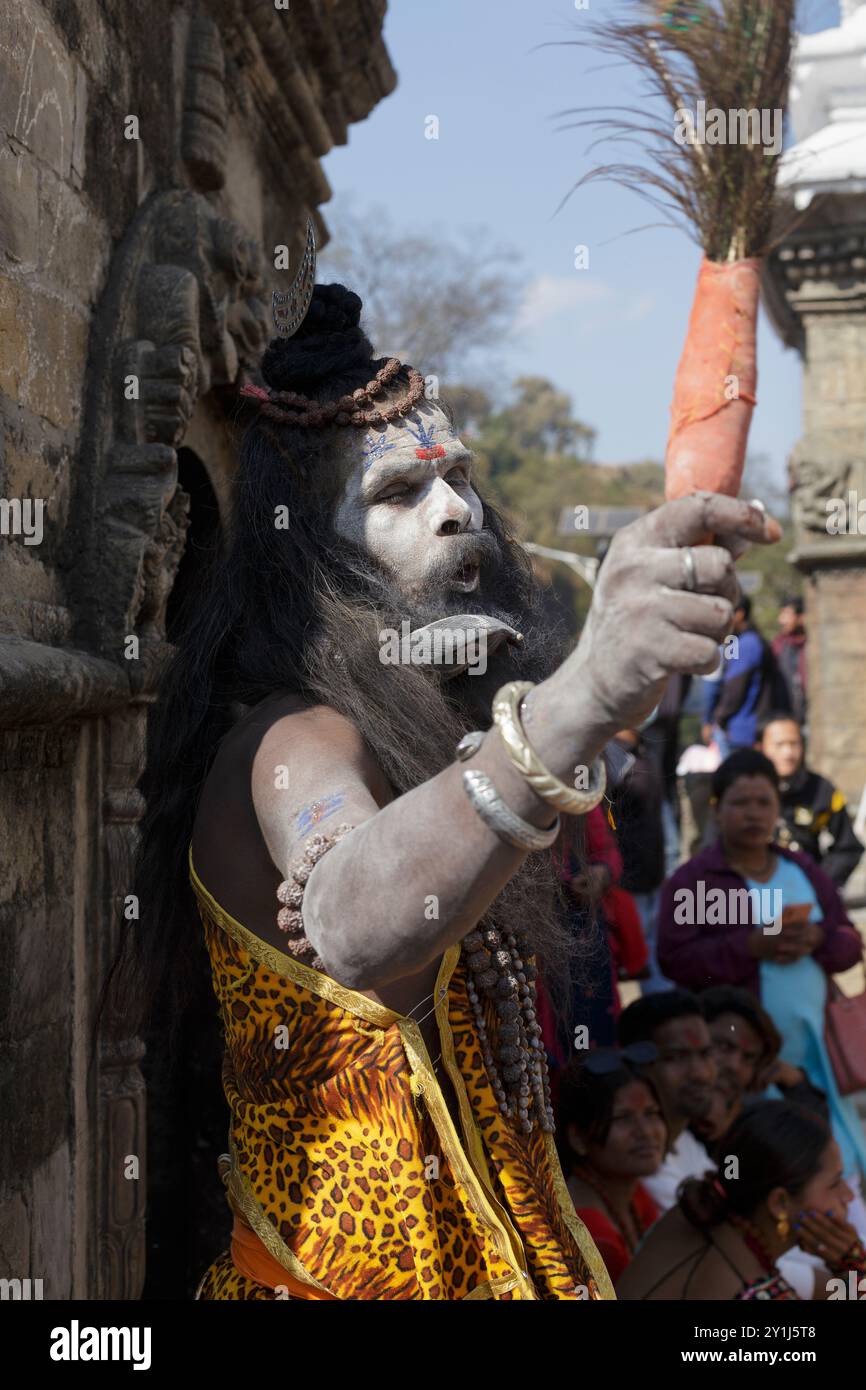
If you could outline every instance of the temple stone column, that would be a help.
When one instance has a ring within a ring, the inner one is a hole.
[[[803,432],[789,463],[795,526],[793,561],[807,576],[806,603],[810,721],[810,762],[844,789],[852,810],[857,810],[866,778],[866,170],[866,3],[846,3],[841,26],[801,38],[796,48],[791,94],[791,115],[796,143],[784,154],[780,183],[790,202],[784,222],[789,229],[767,264],[764,280],[765,307],[785,343],[799,350],[804,363]]]

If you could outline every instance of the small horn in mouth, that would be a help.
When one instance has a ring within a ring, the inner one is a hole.
[[[476,647],[483,631],[488,657],[506,641],[512,645],[521,646],[524,640],[523,635],[507,624],[482,614],[460,614],[440,619],[412,630],[413,637],[422,632],[434,632],[438,629],[448,631],[455,635],[462,633],[464,638],[463,645],[464,654],[469,648],[471,635],[475,635]],[[441,661],[436,663],[446,680],[462,674],[468,668],[468,662],[457,660],[447,666]]]

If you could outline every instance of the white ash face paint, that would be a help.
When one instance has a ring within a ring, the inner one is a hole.
[[[409,600],[418,596],[433,563],[444,555],[456,534],[478,532],[482,527],[482,502],[470,483],[471,453],[458,437],[440,407],[425,401],[404,418],[365,432],[357,461],[353,463],[334,521],[336,532],[368,552],[396,582]],[[449,588],[469,595],[478,589],[478,570],[463,577],[457,573]]]

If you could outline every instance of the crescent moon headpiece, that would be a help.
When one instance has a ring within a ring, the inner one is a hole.
[[[373,398],[382,392],[405,368],[399,359],[391,358],[365,386],[335,400],[322,402],[295,392],[275,390],[248,383],[241,387],[240,395],[258,402],[260,413],[278,423],[307,427],[321,427],[332,424],[362,426],[371,425],[383,428],[392,420],[409,412],[424,393],[424,377],[413,367],[406,365],[409,383],[403,396],[387,405],[376,406]],[[316,268],[316,244],[312,220],[308,218],[305,248],[297,273],[288,291],[273,291],[273,320],[277,334],[284,339],[295,335],[308,312],[314,292]]]
[[[316,269],[316,243],[312,220],[308,218],[305,248],[298,271],[288,291],[274,291],[272,298],[273,321],[278,335],[287,338],[293,336],[308,312],[313,293]]]

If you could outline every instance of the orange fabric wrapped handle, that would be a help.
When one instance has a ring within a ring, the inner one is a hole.
[[[704,258],[701,264],[684,349],[677,369],[665,466],[665,496],[669,500],[704,490],[735,496],[739,494],[757,382],[756,341],[761,259],[751,258],[727,264],[713,263]]]

